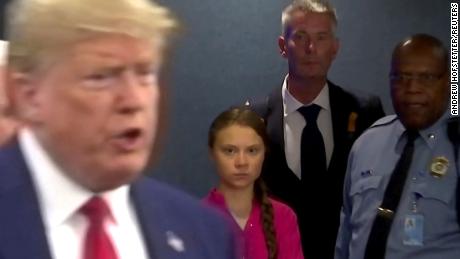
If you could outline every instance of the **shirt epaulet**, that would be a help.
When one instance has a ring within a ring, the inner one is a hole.
[[[374,128],[384,126],[389,125],[393,123],[398,120],[398,117],[395,115],[388,115],[390,116],[386,116],[378,120],[371,125],[370,128]]]

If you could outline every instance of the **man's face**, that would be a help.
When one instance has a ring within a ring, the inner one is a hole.
[[[67,50],[69,54],[61,58],[49,68],[31,77],[25,113],[41,143],[52,158],[70,177],[83,186],[93,191],[101,191],[108,190],[133,181],[140,173],[146,165],[157,130],[160,96],[160,91],[157,80],[161,57],[159,48],[154,48],[150,42],[119,34],[109,34],[76,43]]]
[[[327,75],[329,68],[337,53],[339,46],[338,41],[334,35],[334,25],[332,20],[327,14],[310,12],[306,13],[301,11],[294,11],[286,31],[285,36],[280,36],[279,41],[279,45],[281,53],[284,57],[288,59],[289,71],[289,75],[295,77],[303,79],[325,79]]]
[[[403,47],[399,54],[394,56],[390,76],[391,88],[391,92],[394,108],[402,123],[409,129],[423,129],[429,127],[439,119],[445,111],[447,107],[449,95],[449,80],[444,61],[433,49],[419,48],[411,49]]]

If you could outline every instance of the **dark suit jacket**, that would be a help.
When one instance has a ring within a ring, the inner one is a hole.
[[[233,236],[223,220],[210,210],[203,208],[199,201],[154,180],[143,178],[133,184],[130,193],[141,227],[149,257],[157,259],[174,259],[235,258]],[[29,172],[17,143],[13,143],[0,151],[0,259],[51,259],[50,252],[41,215],[36,193]],[[185,252],[178,252],[168,244],[167,233],[173,233],[182,240],[185,246]]]
[[[380,101],[377,97],[366,99],[359,99],[355,96],[330,82],[328,82],[331,113],[333,128],[334,148],[327,175],[317,175],[313,171],[311,176],[301,181],[289,168],[286,161],[283,122],[283,101],[280,87],[274,90],[266,99],[248,104],[265,119],[270,142],[269,150],[265,159],[262,175],[273,196],[277,197],[292,207],[298,215],[299,224],[305,258],[312,259],[333,259],[335,242],[339,224],[340,212],[342,201],[343,181],[346,169],[348,154],[352,144],[357,137],[376,120],[384,116],[383,110]],[[350,132],[348,126],[351,113],[355,113],[357,117],[354,131]]]

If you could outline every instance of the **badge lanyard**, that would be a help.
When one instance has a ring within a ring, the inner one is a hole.
[[[423,246],[423,240],[424,230],[423,232],[424,224],[424,215],[419,212],[418,207],[418,202],[421,196],[417,193],[413,193],[413,200],[411,204],[411,212],[406,215],[404,219],[404,235],[403,244],[409,246]]]

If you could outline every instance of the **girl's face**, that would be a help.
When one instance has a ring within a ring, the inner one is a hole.
[[[255,181],[260,175],[265,153],[265,147],[262,138],[251,127],[234,124],[224,128],[217,132],[214,145],[211,149],[211,157],[215,162],[220,178],[220,186],[226,188],[235,189],[252,188]]]

